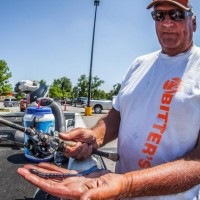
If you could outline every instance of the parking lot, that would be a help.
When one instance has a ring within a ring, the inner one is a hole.
[[[96,123],[101,117],[107,113],[108,113],[108,110],[103,110],[101,114],[95,114],[93,111],[92,116],[85,116],[85,108],[79,106],[75,107],[70,105],[63,106],[65,105],[61,105],[62,110],[68,112],[76,113],[80,113],[80,114],[82,117],[87,127],[91,127],[95,125],[93,124],[97,124]],[[11,112],[20,112],[20,108],[19,106],[13,107],[5,107],[3,106],[3,102],[0,102],[0,112],[4,110],[1,109],[8,109],[10,113]]]

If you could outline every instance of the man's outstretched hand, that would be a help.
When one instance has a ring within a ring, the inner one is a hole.
[[[26,165],[22,168],[18,168],[18,173],[25,179],[42,190],[54,196],[61,198],[86,200],[91,199],[116,199],[124,193],[126,188],[126,177],[122,175],[111,173],[110,171],[106,170],[91,173],[85,177],[71,177],[63,179],[45,179],[33,174],[29,170],[30,168],[35,169],[43,173],[66,173],[73,174],[78,172],[73,170],[64,169],[48,163],[41,163],[37,165]]]

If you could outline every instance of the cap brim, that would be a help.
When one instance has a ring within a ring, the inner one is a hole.
[[[182,4],[179,3],[172,0],[164,0],[160,1],[155,1],[151,3],[147,6],[147,9],[149,9],[153,7],[154,5],[164,3],[170,3],[175,5],[183,9],[184,10],[189,10],[191,9],[187,7],[182,5]]]

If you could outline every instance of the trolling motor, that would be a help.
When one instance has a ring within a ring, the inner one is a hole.
[[[26,95],[26,103],[23,102],[25,101],[20,101],[20,111],[25,111],[29,104],[34,104],[32,105],[36,106],[36,102],[37,98],[45,97],[48,96],[48,87],[47,85],[43,83],[39,83],[35,81],[25,80],[23,80],[19,82],[15,85],[14,91],[18,93],[25,93]]]
[[[19,82],[15,85],[14,91],[15,89],[15,92],[19,93],[23,92],[27,94],[28,93],[32,92],[38,89],[40,85],[38,82],[34,81],[27,80],[23,80]]]

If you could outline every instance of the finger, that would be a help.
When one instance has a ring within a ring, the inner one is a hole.
[[[25,165],[24,168],[29,171],[31,170],[29,169],[35,169],[40,172],[43,173],[55,173],[64,174],[62,173],[73,174],[78,172],[74,170],[69,170],[59,167],[56,166],[48,163],[41,163],[37,165]]]
[[[51,195],[56,196],[62,198],[70,197],[70,191],[61,183],[59,183],[56,181],[48,179],[44,179],[39,177],[35,175],[30,173],[26,168],[19,168],[18,171],[19,174],[25,178],[23,179],[25,179],[32,184]]]
[[[36,169],[44,173],[55,173],[55,172],[63,174],[75,174],[79,171],[74,170],[70,170],[60,167],[57,166],[49,163],[43,162],[41,163],[39,163],[38,166],[35,166],[35,170]]]
[[[27,173],[30,173],[28,169],[24,168],[18,168],[17,170],[18,174],[19,174],[23,177],[25,177]]]
[[[66,133],[59,133],[59,137],[63,139],[64,140],[70,140],[89,143],[90,144],[97,140],[96,139],[93,135],[91,130],[90,129],[82,128],[75,128],[77,129],[73,129],[73,130]]]
[[[53,171],[61,173],[77,173],[77,171],[75,170],[70,170],[60,167],[57,166],[49,163],[43,162],[41,163],[39,163],[38,166],[39,167],[43,169],[45,169],[51,172]]]
[[[64,152],[64,155],[67,157],[76,157],[80,154],[82,150],[82,145],[84,145],[80,142],[77,142],[75,146],[71,147],[67,147]]]
[[[33,169],[35,169],[43,173],[55,173],[60,171],[52,170],[50,169],[52,168],[49,169],[41,166],[41,168],[39,165],[35,165],[27,164],[29,165],[25,165],[24,168],[28,170]]]
[[[91,178],[99,178],[99,177],[109,173],[114,173],[112,171],[108,170],[103,170],[103,169],[100,171],[93,172],[88,175],[87,175],[84,177]]]
[[[29,171],[31,170],[29,169],[35,169],[43,173],[55,173],[58,171],[54,171],[43,168],[36,165],[27,164],[29,165],[26,165],[23,167]]]
[[[92,145],[88,145],[87,143],[83,143],[81,147],[81,150],[79,154],[77,154],[76,159],[80,159],[78,160],[82,159],[85,159],[91,156],[92,152]]]
[[[17,172],[28,181],[30,180],[28,179],[31,177],[32,177],[31,181],[33,178],[34,182],[32,182],[30,181],[32,183],[35,185],[37,181],[44,179],[36,175],[31,173],[29,170],[30,169],[22,168],[18,168]],[[52,182],[53,184],[54,180],[52,179],[47,179],[44,181],[48,182]]]
[[[29,164],[27,164],[23,166],[23,168],[30,169],[30,168],[34,168],[34,170],[37,165]]]
[[[77,139],[77,136],[79,140],[80,139],[80,135],[79,137],[81,131],[82,130],[77,128],[75,129],[70,131],[66,133],[59,133],[59,137],[64,140],[73,140]]]
[[[92,154],[93,146],[91,145],[88,146],[88,150],[89,151],[85,152],[85,157],[83,158],[89,158]]]

